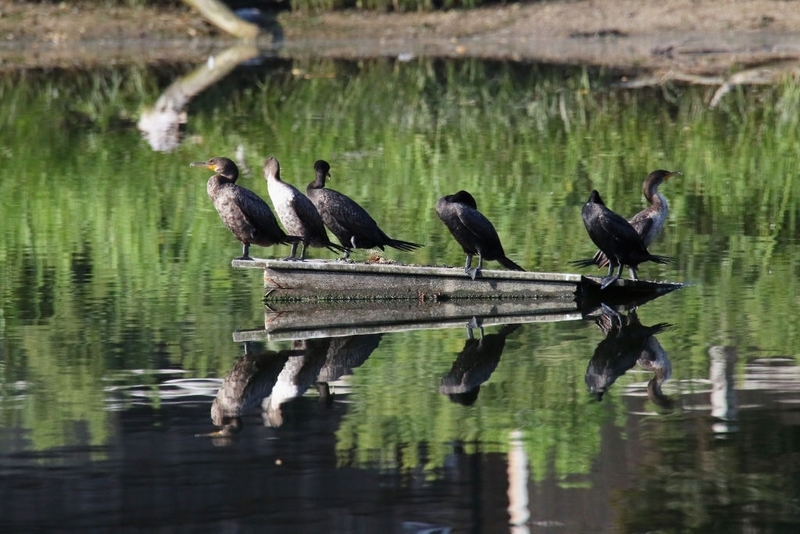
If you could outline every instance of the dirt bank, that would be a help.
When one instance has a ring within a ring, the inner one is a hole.
[[[662,77],[724,77],[734,72],[760,67],[762,78],[796,71],[800,62],[800,11],[796,2],[772,0],[591,0],[517,4],[477,10],[430,13],[386,14],[350,12],[317,14],[281,13],[274,18],[273,33],[258,44],[264,50],[273,48],[285,56],[323,55],[340,57],[413,56],[425,55],[466,56],[565,63],[586,63]],[[155,9],[16,3],[0,3],[0,70],[182,61],[201,62],[208,54],[230,46],[233,42],[187,9]]]

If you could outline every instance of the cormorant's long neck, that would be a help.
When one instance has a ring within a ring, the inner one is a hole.
[[[309,184],[308,188],[318,189],[322,189],[325,187],[325,183],[326,179],[324,173],[317,172],[316,175],[315,180]]]
[[[649,205],[660,212],[665,212],[668,208],[668,204],[667,200],[658,190],[658,184],[646,183],[643,189],[643,193]]]

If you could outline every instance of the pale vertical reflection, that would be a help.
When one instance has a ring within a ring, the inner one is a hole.
[[[734,368],[737,358],[736,348],[729,346],[714,346],[709,349],[710,361],[709,377],[712,384],[711,401],[712,409],[711,414],[717,421],[712,426],[713,430],[718,437],[723,437],[727,434],[737,430],[736,423],[738,416],[738,409],[736,403],[736,394],[734,380]]]
[[[515,430],[510,432],[510,445],[508,455],[508,475],[509,485],[508,489],[509,507],[508,505],[510,532],[514,534],[529,534],[527,523],[530,517],[528,491],[528,459],[522,441],[523,436],[521,431]]]

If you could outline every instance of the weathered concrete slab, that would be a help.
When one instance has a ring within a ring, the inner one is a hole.
[[[256,259],[252,261],[232,260],[233,268],[260,269],[264,271],[265,297],[269,300],[388,300],[399,299],[410,300],[497,299],[574,299],[576,295],[599,290],[599,278],[584,277],[579,274],[526,272],[499,270],[483,270],[476,280],[469,278],[462,268],[418,266],[394,264],[373,264],[325,260],[295,261]],[[615,294],[640,292],[657,294],[673,290],[681,285],[643,281],[619,280],[602,292],[609,297]]]

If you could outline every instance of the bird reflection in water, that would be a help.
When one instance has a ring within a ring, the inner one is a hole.
[[[226,376],[211,406],[211,416],[213,424],[220,430],[212,435],[227,436],[237,433],[242,429],[241,416],[260,404],[263,399],[271,394],[280,373],[290,357],[299,352],[291,350],[275,351],[271,350],[254,352],[251,343],[245,343],[245,354],[238,358],[230,372]]]
[[[497,333],[485,335],[482,327],[474,316],[467,326],[468,336],[463,349],[458,355],[447,375],[442,378],[440,389],[440,393],[447,395],[451,401],[467,406],[474,404],[477,399],[481,385],[487,381],[497,366],[504,348],[507,337],[522,325],[516,324],[504,325]],[[480,337],[476,340],[472,331],[476,328],[480,329]]]
[[[333,400],[328,383],[352,373],[353,369],[363,364],[379,344],[382,335],[370,335],[314,339],[293,342],[290,350],[253,352],[251,344],[245,343],[245,354],[238,359],[224,380],[212,404],[211,415],[213,424],[220,428],[210,436],[230,436],[242,430],[242,416],[259,405],[262,409],[265,422],[270,426],[277,427],[283,424],[282,404],[302,395],[313,385],[319,391],[321,400],[328,406]]]
[[[332,338],[311,339],[293,342],[294,347],[304,349],[303,355],[295,359],[289,359],[280,374],[269,398],[265,399],[263,405],[265,421],[269,426],[280,427],[284,421],[282,406],[287,402],[302,395],[313,385],[317,390],[324,404],[329,405],[332,401],[329,384],[347,374],[352,374],[352,370],[365,362],[380,343],[381,334]]]
[[[590,392],[597,400],[601,400],[603,396],[617,379],[638,363],[641,368],[653,372],[654,376],[648,383],[647,390],[649,398],[656,404],[665,409],[672,409],[673,405],[672,401],[662,393],[661,386],[671,376],[671,364],[665,351],[655,336],[671,326],[667,323],[659,323],[652,326],[642,325],[635,310],[629,311],[626,317],[604,304],[601,307],[601,315],[594,320],[606,336],[597,346],[586,370],[585,381]]]

